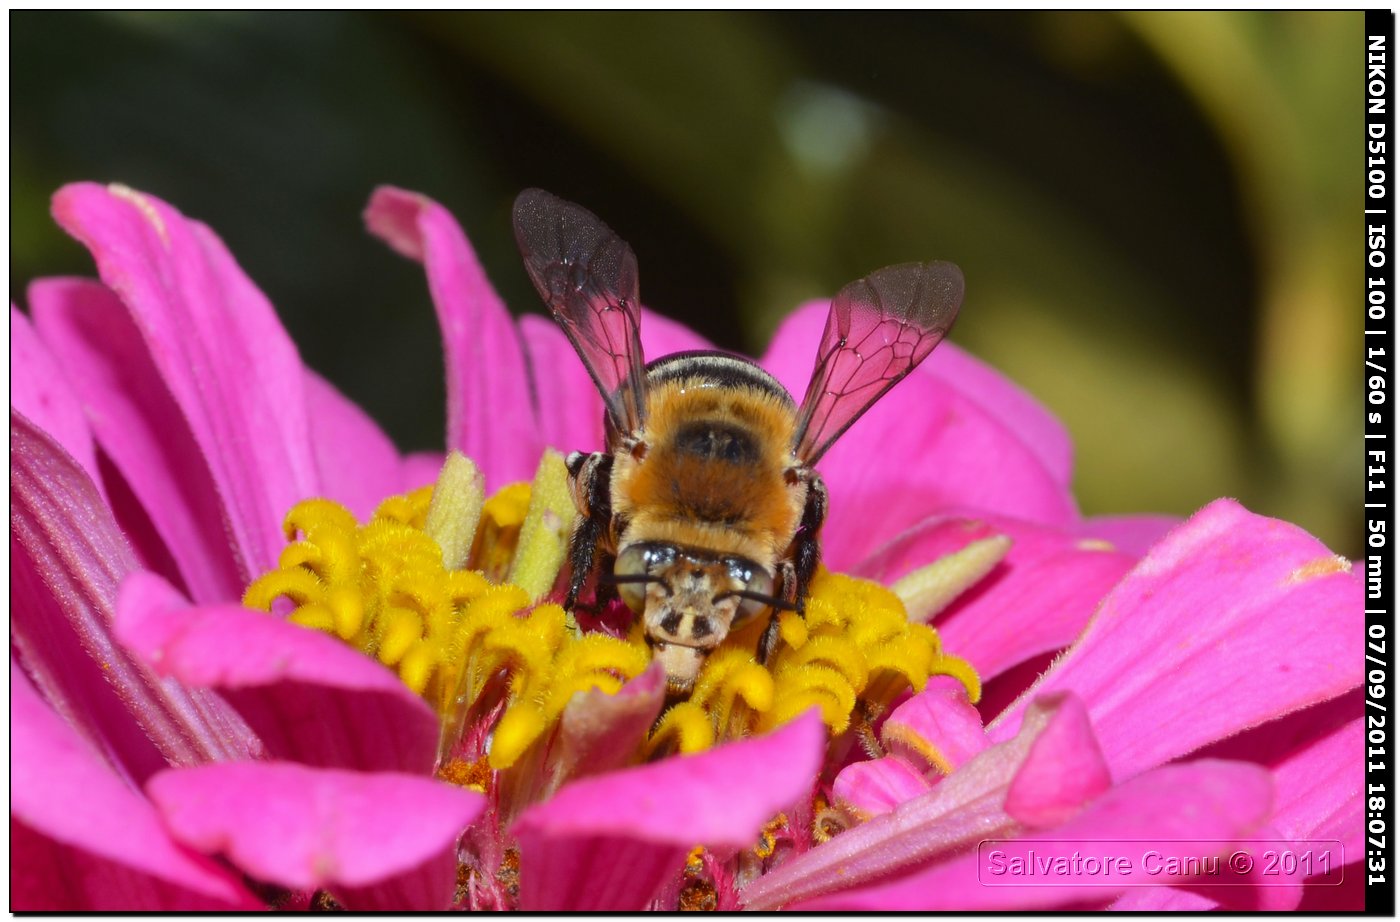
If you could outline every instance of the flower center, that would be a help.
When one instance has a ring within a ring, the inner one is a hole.
[[[485,500],[476,468],[459,454],[451,456],[437,484],[383,500],[367,523],[360,524],[347,509],[327,499],[309,499],[294,506],[283,523],[288,543],[275,569],[252,582],[243,603],[337,637],[396,671],[406,685],[437,710],[443,722],[439,774],[469,787],[487,788],[492,772],[511,768],[555,725],[573,696],[595,688],[611,695],[645,670],[651,658],[639,622],[622,638],[601,629],[584,631],[554,599],[572,514],[562,458],[549,451],[532,484],[513,484]],[[779,644],[765,664],[754,658],[764,619],[730,636],[706,660],[688,700],[671,704],[653,727],[640,755],[646,758],[699,751],[721,742],[773,729],[815,706],[835,738],[851,730],[860,741],[873,741],[871,723],[905,689],[921,690],[931,675],[952,675],[964,683],[973,702],[981,689],[969,663],[943,652],[933,628],[910,621],[899,595],[875,583],[823,570],[814,579],[803,616],[779,612]]]
[[[564,522],[542,497],[557,492],[537,484],[563,471],[557,455],[542,462],[536,487],[516,483],[476,506],[481,518],[462,569],[447,568],[441,544],[429,532],[435,509],[445,505],[471,508],[473,503],[448,494],[479,489],[473,468],[463,477],[446,471],[438,485],[385,499],[363,526],[344,507],[324,499],[303,500],[288,513],[283,529],[291,542],[280,555],[278,568],[252,582],[243,604],[271,612],[280,599],[289,600],[291,621],[336,636],[397,671],[406,685],[440,712],[445,727],[439,760],[464,759],[468,766],[486,752],[486,736],[480,732],[461,753],[450,734],[466,731],[472,714],[499,714],[490,735],[489,767],[507,769],[556,720],[574,693],[598,687],[611,694],[646,668],[649,658],[645,645],[601,634],[582,635],[571,629],[564,608],[539,598],[552,587],[562,555],[563,528],[544,526],[549,517]],[[561,548],[541,592],[523,587],[529,561],[546,555],[539,546],[554,543]],[[520,540],[523,534],[534,535],[529,554]]]

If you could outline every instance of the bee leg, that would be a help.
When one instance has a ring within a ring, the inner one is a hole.
[[[600,612],[610,603],[620,598],[617,586],[609,582],[600,581],[595,584],[593,605],[589,607],[595,612]],[[596,571],[601,574],[612,572],[616,559],[615,555],[604,551],[599,553],[596,560]]]
[[[818,535],[825,518],[827,506],[827,491],[821,479],[812,471],[802,517],[790,550],[790,559],[779,561],[776,574],[780,584],[780,597],[791,603],[799,615],[805,615],[805,598],[820,561],[820,547]],[[771,618],[758,646],[757,654],[759,663],[765,663],[776,647],[779,634],[779,621],[776,612]]]
[[[600,543],[609,533],[611,521],[610,487],[612,456],[601,453],[584,454],[572,453],[566,461],[574,491],[574,497],[580,513],[570,540],[569,555],[571,571],[564,607],[570,611],[576,608],[578,599],[589,578],[594,572]]]
[[[792,603],[801,611],[796,593],[797,583],[796,568],[791,560],[782,560],[776,565],[777,577],[780,586],[779,597]],[[777,611],[773,612],[757,647],[757,659],[760,664],[765,664],[774,651],[778,640],[780,623]]]
[[[570,541],[569,556],[571,569],[568,590],[563,606],[568,610],[576,610],[579,596],[593,573],[598,543],[606,524],[605,520],[600,524],[596,516],[579,517]]]
[[[803,604],[820,561],[820,547],[818,536],[827,512],[827,491],[821,479],[814,475],[809,485],[803,513],[797,534],[793,542],[793,564],[796,579],[795,590],[791,600],[797,604],[799,613],[803,613]]]

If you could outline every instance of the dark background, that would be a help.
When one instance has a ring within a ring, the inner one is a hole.
[[[646,302],[728,347],[758,354],[783,312],[886,263],[942,257],[962,265],[970,291],[954,339],[1026,386],[1066,421],[1077,443],[1076,489],[1086,512],[1191,511],[1218,495],[1234,495],[1257,511],[1298,521],[1342,553],[1359,554],[1362,22],[1361,13],[920,13],[916,14],[602,13],[11,13],[11,297],[23,305],[25,285],[37,275],[93,272],[87,256],[49,222],[47,197],[66,180],[118,181],[158,195],[213,226],[276,305],[307,361],[368,409],[406,450],[441,446],[443,409],[437,332],[421,270],[364,234],[359,215],[374,185],[390,182],[432,195],[458,215],[500,291],[517,311],[538,311],[509,232],[509,205],[519,188],[536,184],[594,209],[638,251]]]

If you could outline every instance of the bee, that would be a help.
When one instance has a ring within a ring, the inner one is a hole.
[[[640,309],[637,261],[632,249],[591,212],[538,189],[521,192],[513,209],[514,230],[528,275],[584,364],[605,403],[605,449],[568,455],[567,468],[578,514],[569,544],[570,572],[565,607],[572,609],[595,573],[598,599],[613,591],[642,620],[647,641],[664,667],[672,694],[688,693],[706,657],[731,631],[767,613],[771,619],[755,654],[764,661],[778,639],[776,610],[800,611],[820,558],[819,538],[829,496],[815,465],[850,425],[931,353],[953,324],[965,290],[959,268],[943,261],[893,265],[843,287],[832,301],[809,386],[800,405],[778,381],[752,361],[721,352],[691,351],[644,361],[639,335]]]

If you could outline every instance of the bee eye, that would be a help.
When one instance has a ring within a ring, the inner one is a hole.
[[[763,598],[770,598],[773,591],[773,578],[765,569],[750,561],[740,558],[731,558],[727,561],[729,577],[733,586],[737,590],[753,594],[758,597],[740,598],[732,625],[736,627],[759,615],[769,607],[769,603]]]
[[[656,571],[674,562],[676,555],[675,549],[664,545],[637,544],[628,547],[617,557],[613,570],[619,596],[632,612],[640,614],[644,611],[648,585],[652,582],[662,580]]]

